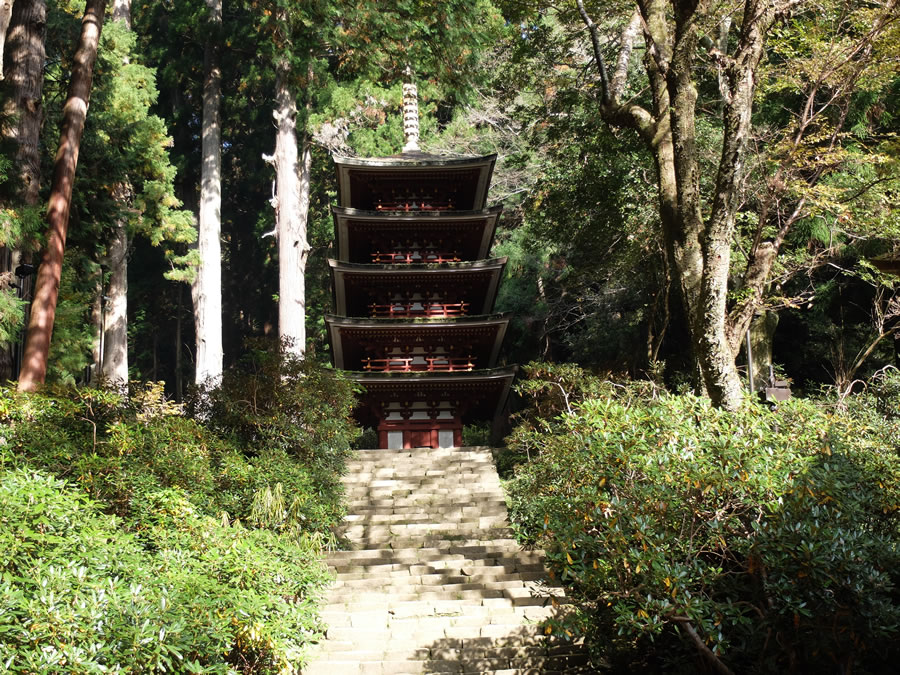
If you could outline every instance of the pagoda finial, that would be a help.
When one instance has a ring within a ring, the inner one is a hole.
[[[403,116],[404,136],[405,144],[403,148],[403,152],[415,152],[420,150],[418,143],[419,137],[419,117],[418,112],[417,89],[416,85],[412,81],[412,71],[408,65],[404,72],[408,81],[403,83]]]

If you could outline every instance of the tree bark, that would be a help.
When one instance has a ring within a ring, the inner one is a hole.
[[[131,11],[131,0],[113,0],[113,7],[112,18],[114,21],[119,20],[124,21],[127,28],[130,30],[132,26]]]
[[[207,40],[205,51],[205,75],[203,91],[201,188],[200,195],[198,245],[200,262],[192,289],[196,338],[196,360],[195,383],[217,385],[221,378],[223,367],[222,321],[221,244],[221,138],[220,115],[221,100],[220,31],[222,24],[222,0],[206,0],[210,13],[210,35]]]
[[[2,67],[3,59],[3,55],[6,38],[6,34],[10,24],[13,8],[14,0],[0,0],[0,80],[4,79]]]
[[[305,268],[310,249],[307,239],[307,223],[310,195],[311,148],[308,138],[304,141],[301,161],[298,167],[298,148],[296,128],[297,109],[295,92],[290,83],[291,74],[287,64],[279,64],[276,80],[276,106],[273,114],[277,126],[274,160],[276,175],[276,228],[279,262],[279,336],[289,352],[300,358],[304,355],[306,343],[305,318]]]
[[[82,30],[74,60],[66,102],[63,109],[63,117],[59,148],[56,156],[47,217],[48,226],[46,247],[39,267],[18,387],[20,391],[34,391],[44,383],[61,276],[71,200],[80,144],[88,108],[93,73],[106,6],[106,0],[88,0],[82,22]]]
[[[111,235],[107,243],[108,251],[107,259],[110,276],[106,292],[107,298],[104,326],[103,352],[100,371],[102,379],[105,383],[116,388],[126,388],[129,379],[128,368],[128,318],[127,281],[129,241],[127,219],[122,215],[114,223]],[[123,22],[130,31],[131,25],[131,0],[114,0],[113,19]],[[120,183],[115,186],[114,195],[119,209],[123,211],[128,208],[130,191],[126,183]]]
[[[749,133],[756,72],[763,50],[765,34],[775,20],[776,6],[755,0],[746,0],[735,55],[731,58],[707,38],[700,39],[700,24],[710,12],[708,4],[694,0],[638,0],[646,44],[645,67],[653,100],[652,111],[618,101],[634,35],[633,20],[623,29],[621,50],[612,83],[608,83],[598,31],[586,11],[582,0],[575,0],[580,14],[589,31],[602,87],[601,115],[608,124],[636,130],[654,157],[659,187],[659,212],[670,268],[678,282],[691,332],[693,349],[707,393],[716,405],[734,410],[743,398],[730,338],[726,330],[728,278],[737,194],[742,180],[745,146]],[[700,187],[700,167],[696,134],[697,96],[694,68],[701,41],[719,66],[723,101],[724,136],[712,203],[704,217],[704,200]],[[720,34],[718,45],[725,45],[727,35]]]
[[[4,104],[4,117],[10,121],[3,128],[3,136],[16,144],[16,171],[20,179],[19,196],[26,205],[33,206],[40,202],[40,159],[39,142],[41,125],[43,120],[42,94],[45,54],[46,0],[17,0],[13,6],[6,41],[4,72],[13,93]]]
[[[183,360],[182,329],[183,313],[182,308],[183,288],[180,282],[177,286],[176,320],[175,341],[175,401],[180,404],[183,400]]]
[[[106,310],[104,316],[103,328],[104,332],[101,375],[104,382],[116,388],[123,388],[128,382],[127,288],[127,259],[129,246],[126,222],[121,218],[115,225],[108,246],[108,259],[110,274],[107,290]]]
[[[96,274],[95,293],[91,305],[92,351],[91,364],[89,368],[89,374],[86,379],[89,385],[97,387],[100,377],[104,347],[104,332],[103,328],[104,320],[104,311],[103,274]]]

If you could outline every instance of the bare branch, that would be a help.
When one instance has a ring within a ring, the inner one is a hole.
[[[590,33],[592,45],[601,80],[603,102],[607,104],[611,103],[613,99],[606,67],[605,61],[603,57],[600,45],[599,31],[596,25],[588,14],[584,6],[583,0],[575,0],[582,19]]]

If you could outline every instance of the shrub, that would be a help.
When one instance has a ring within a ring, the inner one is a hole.
[[[687,652],[696,658],[683,672],[707,669],[747,672],[828,672],[842,669],[875,670],[899,655],[895,643],[900,624],[895,572],[900,558],[900,469],[897,452],[898,427],[874,412],[874,402],[854,402],[869,411],[863,418],[822,403],[794,400],[774,410],[751,404],[735,414],[717,410],[697,397],[664,395],[645,401],[626,386],[601,397],[574,401],[571,412],[546,422],[543,434],[518,430],[511,443],[531,442],[531,461],[521,465],[510,485],[511,515],[523,538],[544,544],[552,571],[575,596],[578,612],[555,628],[562,633],[585,633],[598,656],[623,668],[677,672]]]
[[[321,552],[331,526],[342,516],[339,476],[354,429],[349,416],[353,393],[348,384],[311,364],[287,363],[286,391],[280,393],[276,369],[225,376],[233,388],[208,392],[207,420],[189,417],[163,397],[161,384],[145,385],[126,394],[99,390],[58,389],[28,396],[0,387],[0,672],[195,672],[226,673],[298,672],[309,643],[322,637],[317,615],[320,592],[328,579]],[[249,408],[238,400],[240,380],[256,404]]]
[[[302,460],[305,465],[336,474],[341,471],[352,441],[360,433],[351,416],[355,404],[354,385],[336,371],[322,367],[311,360],[299,360],[277,343],[256,340],[249,343],[247,355],[236,366],[226,371],[219,386],[213,389],[203,388],[196,392],[189,403],[191,417],[204,421],[211,429],[235,438],[250,452],[260,452],[264,449],[279,449]]]
[[[119,519],[101,514],[99,506],[80,491],[42,473],[23,468],[0,471],[0,621],[0,666],[6,672],[235,672],[296,672],[305,643],[319,631],[312,600],[326,573],[315,561],[315,553],[270,532],[229,527],[199,515],[178,490],[156,493],[142,538],[154,544],[149,551],[136,537],[123,531]]]

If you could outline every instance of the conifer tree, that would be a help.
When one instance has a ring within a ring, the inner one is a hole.
[[[222,0],[206,0],[209,22],[205,47],[201,147],[200,203],[197,240],[199,259],[197,274],[192,289],[196,338],[196,361],[195,382],[216,384],[221,377],[223,368],[222,321],[221,226],[221,182],[222,176],[221,141],[221,64]]]
[[[20,391],[35,391],[45,380],[51,339],[59,290],[74,180],[82,134],[86,118],[95,62],[106,9],[106,0],[88,0],[82,21],[82,30],[75,56],[64,112],[62,130],[54,167],[47,217],[48,226],[46,247],[41,261],[35,286],[35,297],[32,307],[18,387]]]

